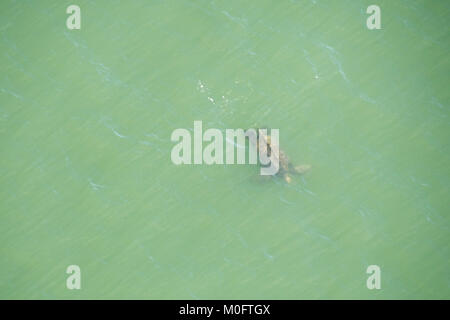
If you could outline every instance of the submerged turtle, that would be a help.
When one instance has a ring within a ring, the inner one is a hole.
[[[291,174],[303,174],[311,169],[311,165],[306,164],[295,166],[292,164],[286,154],[276,144],[271,142],[271,136],[266,135],[261,129],[257,129],[257,139],[255,140],[257,143],[257,149],[260,157],[265,154],[273,159],[278,153],[278,161],[277,161],[273,162],[274,166],[278,162],[277,175],[281,175],[288,184],[292,181]],[[263,139],[264,143],[263,144],[264,148],[260,148],[259,139]]]

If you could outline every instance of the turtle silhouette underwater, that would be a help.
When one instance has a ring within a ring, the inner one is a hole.
[[[294,166],[287,156],[284,151],[279,148],[279,146],[271,141],[271,136],[265,134],[262,129],[257,129],[256,132],[257,136],[255,140],[258,152],[260,157],[266,155],[272,159],[272,162],[277,157],[279,161],[274,161],[278,163],[277,174],[275,175],[281,176],[288,183],[292,183],[292,175],[298,175],[303,174],[310,170],[312,166],[308,164],[305,164]],[[263,142],[260,146],[259,140],[262,138]]]

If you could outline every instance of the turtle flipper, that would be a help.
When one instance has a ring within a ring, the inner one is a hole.
[[[299,165],[294,167],[294,169],[295,173],[299,174],[303,174],[310,170],[312,166],[308,164],[302,164],[304,165]]]
[[[288,183],[291,183],[292,181],[291,177],[287,174],[283,174],[285,175],[283,176],[285,181]]]

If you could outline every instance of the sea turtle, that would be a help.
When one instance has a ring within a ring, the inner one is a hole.
[[[278,162],[277,175],[282,176],[287,183],[291,183],[292,179],[290,174],[303,174],[311,169],[311,165],[306,164],[295,166],[291,163],[289,159],[283,150],[279,149],[279,146],[271,142],[271,136],[265,134],[263,130],[257,128],[256,132],[258,137],[253,141],[257,141],[257,148],[259,155],[264,154],[272,158],[273,164],[274,166]],[[263,143],[263,149],[258,142],[260,138],[266,143]],[[273,161],[273,157],[277,156],[278,153],[278,161]]]

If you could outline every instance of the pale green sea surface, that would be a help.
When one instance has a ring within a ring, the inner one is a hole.
[[[449,143],[450,5],[449,1],[375,1],[381,8],[382,30],[366,29],[366,8],[374,1],[236,1],[5,1],[0,2],[0,299],[158,298],[173,299],[253,298],[258,299],[343,299],[450,298]],[[279,128],[282,147],[295,164],[310,163],[313,170],[289,184],[278,178],[262,182],[254,165],[175,166],[170,159],[172,130],[193,127],[193,120],[202,120],[205,128],[246,128],[255,124]],[[82,290],[66,289],[66,267],[73,264],[81,266]],[[75,3],[81,7],[81,30],[66,29],[66,6]],[[368,290],[366,268],[373,263],[381,268],[381,290]]]

